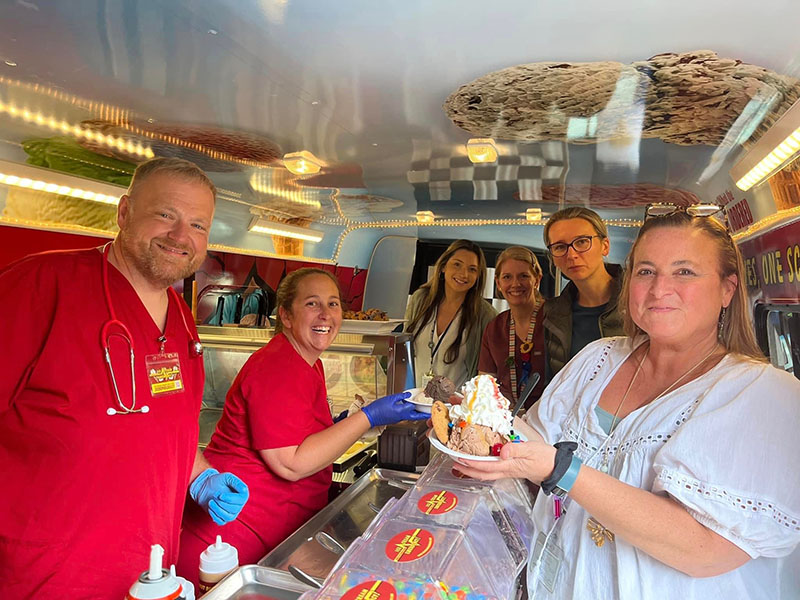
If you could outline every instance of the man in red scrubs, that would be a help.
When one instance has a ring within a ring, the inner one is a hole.
[[[7,600],[35,598],[120,599],[147,565],[151,544],[162,544],[167,565],[177,560],[180,521],[187,492],[221,524],[235,518],[247,498],[247,487],[233,475],[212,470],[197,450],[198,420],[204,381],[203,359],[193,342],[198,338],[189,309],[169,285],[192,274],[204,259],[214,209],[215,187],[198,167],[181,159],[156,159],[140,165],[118,208],[119,234],[114,242],[100,248],[33,255],[0,270],[0,312],[3,324],[0,347],[0,598]]]

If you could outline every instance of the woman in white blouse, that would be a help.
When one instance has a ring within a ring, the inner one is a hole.
[[[543,487],[532,510],[537,532],[528,569],[528,589],[530,598],[651,598],[667,596],[683,600],[714,598],[798,598],[800,591],[800,478],[796,467],[800,449],[800,381],[766,363],[755,341],[748,317],[742,258],[726,230],[713,219],[679,212],[645,221],[628,259],[621,299],[627,336],[594,341],[555,377],[529,416],[528,443],[504,445],[499,462],[466,461],[463,472],[478,478],[525,477]]]
[[[405,317],[406,321],[405,330],[413,335],[415,355],[415,371],[416,385],[423,388],[434,375],[447,376],[458,388],[468,379],[476,375],[482,335],[486,326],[497,314],[493,307],[482,298],[487,272],[484,254],[478,245],[468,240],[455,240],[435,263],[433,275],[410,298]]]

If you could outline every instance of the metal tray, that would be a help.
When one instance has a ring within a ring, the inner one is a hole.
[[[395,330],[400,324],[404,323],[404,319],[390,319],[386,321],[378,321],[347,319],[343,319],[340,328],[340,332],[345,333],[354,333],[370,335],[384,335],[389,334]]]
[[[339,558],[337,554],[325,548],[313,538],[320,531],[327,533],[346,548],[365,531],[376,515],[376,509],[381,508],[392,497],[400,498],[417,480],[418,474],[379,468],[373,468],[350,486],[332,502],[313,517],[262,559],[257,564],[287,572],[290,565],[295,567],[321,582],[325,579]]]
[[[295,600],[304,592],[311,588],[299,582],[288,573],[266,567],[254,565],[244,565],[226,577],[206,594],[203,596],[204,600],[260,600],[264,599],[277,600]]]

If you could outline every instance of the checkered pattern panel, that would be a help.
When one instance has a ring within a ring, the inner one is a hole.
[[[558,185],[565,172],[565,145],[560,142],[550,142],[531,144],[509,143],[497,143],[499,154],[497,162],[490,164],[473,164],[465,154],[453,155],[451,146],[440,150],[433,147],[429,141],[415,141],[412,168],[408,173],[408,181],[413,185],[418,207],[422,211],[429,207],[434,210],[445,208],[441,203],[451,201],[461,203],[473,201],[519,201],[542,202],[542,184]]]

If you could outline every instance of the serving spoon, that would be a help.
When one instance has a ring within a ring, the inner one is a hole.
[[[517,416],[517,415],[529,398],[540,379],[540,373],[534,372],[528,381],[525,388],[513,410],[512,415],[512,419]]]

